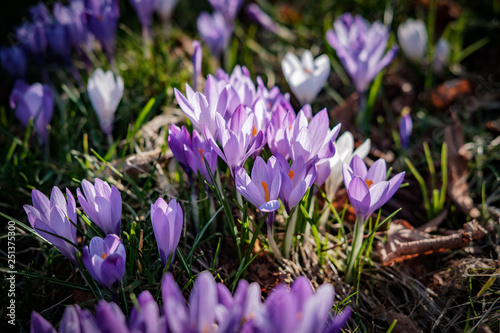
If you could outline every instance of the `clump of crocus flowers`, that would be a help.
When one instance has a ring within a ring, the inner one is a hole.
[[[138,296],[128,321],[118,304],[100,300],[95,309],[95,315],[77,305],[68,306],[59,324],[60,328],[70,328],[74,331],[111,332],[260,332],[268,333],[277,332],[320,332],[338,333],[345,326],[351,315],[350,307],[336,313],[332,312],[335,292],[332,285],[324,284],[315,291],[306,277],[298,277],[290,287],[281,284],[276,286],[264,303],[262,299],[260,286],[255,282],[250,284],[241,279],[234,293],[221,283],[216,283],[211,273],[204,271],[198,275],[187,303],[174,277],[169,272],[164,276],[161,285],[162,306],[160,307],[148,290],[144,291]],[[32,312],[30,329],[31,333],[56,332],[53,326],[37,312]]]

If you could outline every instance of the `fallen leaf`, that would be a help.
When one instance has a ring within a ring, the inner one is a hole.
[[[461,97],[463,97],[472,94],[472,85],[470,81],[466,79],[453,79],[455,80],[446,81],[431,92],[431,102],[433,106],[439,109],[444,109],[448,108],[451,104]]]
[[[479,210],[475,207],[472,199],[469,194],[468,184],[466,180],[468,172],[468,162],[464,155],[459,153],[464,145],[464,137],[462,125],[460,121],[454,113],[452,113],[453,125],[449,126],[445,128],[445,140],[448,146],[448,156],[447,160],[449,176],[448,189],[447,187],[448,194],[451,199],[464,213],[469,215],[473,218],[476,218],[480,216]]]

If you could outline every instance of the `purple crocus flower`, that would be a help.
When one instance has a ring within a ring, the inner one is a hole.
[[[159,254],[163,265],[166,266],[170,257],[171,257],[171,262],[174,260],[175,254],[180,238],[183,225],[183,212],[179,203],[174,199],[167,204],[163,198],[158,198],[155,203],[156,204],[151,205],[151,210],[150,214],[152,222],[154,233],[159,251]]]
[[[190,135],[187,129],[183,126],[180,128],[174,124],[171,124],[169,131],[168,139],[168,143],[174,157],[182,168],[190,178],[191,174],[191,169],[187,161],[184,146],[186,145],[190,150],[192,145]]]
[[[77,241],[75,224],[77,223],[76,203],[74,198],[70,191],[66,188],[66,199],[59,188],[54,186],[49,200],[44,194],[37,190],[32,190],[32,196],[33,206],[29,205],[24,205],[24,209],[27,214],[30,224],[38,233],[49,241],[67,258],[77,263],[76,256],[76,247]]]
[[[115,43],[115,38],[119,15],[119,11],[118,0],[85,0],[85,10],[84,15],[89,29],[100,42],[110,62],[113,62]]]
[[[53,114],[54,102],[52,92],[48,86],[37,83],[30,86],[25,82],[21,80],[17,80],[10,96],[10,104],[11,108],[15,109],[15,115],[24,126],[27,126],[31,118],[33,118],[33,122],[39,139],[42,143],[45,143],[48,137],[48,133],[47,128],[51,120]]]
[[[319,112],[308,122],[306,113],[302,109],[297,116],[290,130],[286,132],[286,139],[292,161],[300,159],[309,166],[321,160],[331,158],[335,153],[335,149],[334,142],[340,130],[340,124],[336,125],[333,129],[329,130],[329,120],[327,110],[325,109]]]
[[[45,35],[45,31],[44,26],[37,25],[27,22],[26,22],[15,29],[16,36],[19,41],[21,46],[35,61],[40,68],[43,68],[44,64],[44,59],[46,51],[47,45],[47,41]]]
[[[193,75],[192,84],[195,91],[198,90],[198,81],[202,74],[202,48],[200,42],[196,40],[194,40],[192,44],[193,48],[193,55],[192,59],[193,67]]]
[[[82,259],[86,269],[93,278],[102,285],[114,292],[117,288],[122,279],[125,272],[126,256],[126,251],[124,246],[119,237],[114,234],[109,234],[103,239],[99,237],[94,237],[90,242],[89,246],[85,246],[82,253]]]
[[[258,155],[252,169],[251,178],[248,174],[245,169],[240,167],[236,168],[235,177],[235,182],[237,190],[250,202],[255,206],[263,213],[270,213],[267,222],[271,224],[274,220],[274,212],[280,207],[280,203],[277,199],[280,192],[281,184],[281,167],[277,159],[273,156],[269,159],[267,163]]]
[[[87,309],[82,310],[77,304],[70,306],[66,307],[63,316],[59,325],[59,333],[66,333],[79,332],[84,333],[101,332],[97,325],[94,318],[91,314]]]
[[[204,94],[195,91],[186,83],[186,97],[176,89],[173,90],[177,101],[180,107],[192,123],[194,128],[200,133],[204,133],[206,125],[214,137],[218,138],[218,126],[216,119],[216,115],[217,113],[224,116],[227,108],[228,98],[228,88],[224,88],[219,92],[216,79],[213,76],[209,75],[205,87]]]
[[[63,62],[68,65],[71,64],[71,44],[70,37],[66,28],[61,24],[57,22],[54,22],[46,26],[45,31],[48,44],[53,53],[60,57]]]
[[[299,277],[293,283],[289,289],[283,285],[277,286],[265,301],[265,305],[272,327],[270,331],[275,332],[339,332],[343,325],[338,324],[345,324],[350,315],[350,309],[345,310],[340,316],[342,320],[332,320],[331,313],[335,293],[332,284],[322,284],[315,293],[312,288],[308,279],[304,277]]]
[[[392,61],[398,49],[396,44],[384,55],[389,36],[389,29],[378,21],[371,24],[361,17],[357,16],[353,17],[349,12],[339,17],[333,24],[334,29],[328,30],[326,37],[328,42],[336,51],[338,56],[351,78],[358,94],[363,95],[367,90],[369,85],[376,75]]]
[[[293,125],[296,118],[295,112],[286,110],[279,104],[271,117],[269,125],[267,128],[267,143],[271,152],[275,155],[279,154],[287,160],[290,156],[288,146],[285,138],[285,134],[288,129]]]
[[[178,2],[178,0],[158,0],[155,7],[157,13],[160,18],[164,24],[166,24],[171,21],[170,20],[172,14]]]
[[[277,32],[278,28],[277,24],[273,21],[271,17],[267,14],[256,4],[253,3],[246,6],[246,12],[250,19],[251,19],[257,22],[264,28],[272,32]]]
[[[44,26],[50,23],[51,19],[51,16],[49,11],[46,5],[45,4],[40,2],[36,5],[29,8],[29,11],[31,20],[35,25]]]
[[[220,12],[228,23],[233,23],[242,5],[244,0],[208,0],[210,4],[211,4],[215,11]]]
[[[221,135],[220,133],[222,150],[218,146],[216,140],[207,125],[205,125],[205,135],[208,141],[216,153],[225,161],[229,168],[234,178],[236,168],[243,166],[248,157],[254,153],[262,147],[264,143],[264,136],[262,131],[257,131],[254,121],[254,114],[248,115],[246,110],[243,106],[239,106],[228,123],[228,125],[219,114],[216,115],[218,120],[219,128],[223,129]]]
[[[218,301],[216,284],[210,272],[204,271],[197,276],[189,301],[189,310],[186,306],[186,303],[178,286],[170,273],[167,273],[162,280],[162,290],[163,312],[168,315],[166,318],[169,332],[212,332],[212,326],[215,322],[215,310]]]
[[[126,318],[119,306],[113,302],[107,302],[103,300],[100,300],[96,307],[96,313],[95,315],[96,321],[99,325],[100,332],[106,333],[119,332],[127,333],[130,332],[127,326],[126,322]]]
[[[412,120],[409,112],[405,110],[401,113],[401,117],[399,123],[399,133],[400,137],[401,145],[403,149],[407,149],[409,145],[410,139],[410,137],[412,133]]]
[[[31,313],[30,332],[33,333],[56,333],[56,331],[52,325],[38,313],[34,311]]]
[[[14,78],[24,78],[26,73],[27,64],[27,60],[26,55],[22,48],[15,46],[5,47],[0,48],[0,61],[4,70],[11,76]]]
[[[113,234],[120,235],[122,206],[122,200],[119,190],[113,185],[110,186],[107,182],[97,178],[95,180],[95,185],[86,180],[82,180],[83,195],[79,187],[77,190],[77,196],[80,204],[85,212],[94,223],[98,225],[105,234]]]
[[[206,12],[202,12],[199,16],[197,22],[197,28],[203,40],[209,47],[212,53],[215,57],[219,57],[228,46],[234,27],[232,23],[228,23],[224,18],[223,14],[217,11],[215,11],[212,16]]]
[[[288,213],[290,213],[293,207],[296,207],[302,199],[307,191],[314,183],[316,176],[316,168],[313,166],[307,166],[302,157],[300,157],[296,160],[290,166],[287,160],[278,155],[278,160],[281,164],[282,176],[281,174],[282,179],[280,193],[279,197],[285,206]]]
[[[150,27],[153,14],[158,0],[130,0],[130,2],[132,6],[135,10],[143,27],[148,28]]]
[[[82,42],[90,46],[89,39],[90,41],[90,34],[86,25],[83,19],[85,8],[83,0],[72,0],[68,6],[64,6],[58,2],[54,3],[53,13],[57,22],[65,27],[69,36],[69,40],[73,47],[80,50]]]
[[[133,308],[130,316],[129,327],[131,332],[156,333],[164,332],[167,330],[161,330],[162,323],[160,319],[160,314],[158,305],[149,291],[146,290],[140,293],[137,299],[138,307],[137,306]]]
[[[205,161],[208,163],[211,172],[214,173],[217,167],[218,156],[208,141],[203,141],[201,136],[197,131],[193,130],[192,145],[184,145],[184,151],[185,157],[190,168],[194,173],[200,173],[206,179],[208,183],[212,184],[212,182]]]
[[[344,182],[349,198],[349,200],[355,211],[358,217],[362,217],[363,221],[367,220],[369,216],[387,202],[395,193],[399,188],[404,179],[405,172],[399,173],[388,181],[385,180],[387,171],[385,160],[379,159],[368,169],[363,161],[359,156],[355,155],[352,159],[350,165],[344,164],[343,171]]]

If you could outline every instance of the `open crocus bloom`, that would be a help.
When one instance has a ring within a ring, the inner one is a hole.
[[[325,83],[330,73],[330,63],[327,55],[322,55],[314,59],[312,54],[309,50],[305,50],[300,61],[295,54],[291,53],[286,54],[282,62],[282,69],[285,77],[292,91],[302,105],[312,103]]]
[[[396,192],[404,179],[405,172],[401,172],[388,181],[385,180],[387,170],[385,160],[381,159],[377,160],[368,170],[362,159],[357,155],[352,158],[350,165],[344,164],[343,171],[344,182],[349,198],[350,202],[354,209],[358,217],[362,217],[364,221],[375,211],[387,202]]]
[[[428,40],[426,27],[424,22],[420,20],[416,20],[409,18],[402,24],[398,28],[397,32],[399,44],[408,58],[417,63],[422,61],[425,57],[425,53],[427,46],[427,40]]]

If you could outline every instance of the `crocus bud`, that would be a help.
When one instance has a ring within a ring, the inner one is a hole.
[[[52,325],[38,313],[34,311],[33,311],[31,315],[30,330],[31,333],[56,333],[56,331]]]
[[[82,259],[86,269],[93,278],[102,285],[106,287],[111,291],[116,291],[118,286],[122,279],[125,272],[126,256],[126,251],[124,246],[120,239],[117,235],[110,234],[103,239],[99,237],[94,237],[90,242],[89,246],[85,246],[82,253]]]
[[[27,58],[25,53],[22,48],[15,46],[10,47],[2,47],[0,50],[0,61],[4,69],[8,74],[14,78],[24,78],[26,73],[27,62]]]
[[[109,61],[112,61],[114,55],[115,39],[119,16],[119,11],[118,0],[85,0],[85,9],[84,13],[86,20],[89,29],[100,42],[107,56]]]
[[[399,133],[400,137],[401,145],[403,149],[407,149],[409,145],[410,138],[412,131],[412,120],[410,115],[409,108],[404,108],[401,114],[401,118],[399,122]]]
[[[111,71],[104,72],[99,67],[90,78],[88,82],[87,89],[90,100],[95,111],[99,118],[101,129],[105,134],[111,134],[113,129],[114,114],[123,94],[124,87],[123,80],[120,76],[115,77]]]
[[[226,22],[223,15],[216,11],[211,15],[206,12],[202,12],[198,17],[197,24],[198,30],[203,40],[209,47],[212,53],[215,57],[219,57],[228,46],[233,30],[233,25]]]
[[[159,1],[155,0],[130,0],[130,2],[132,6],[135,10],[139,18],[140,22],[143,27],[148,27],[150,26],[153,14],[156,4]]]
[[[192,44],[194,50],[192,59],[193,65],[193,77],[192,81],[194,91],[198,90],[198,81],[202,74],[201,72],[202,60],[202,49],[201,45],[199,41],[195,40]]]
[[[271,17],[264,12],[257,4],[251,3],[253,4],[249,4],[246,8],[246,13],[248,14],[249,18],[258,23],[264,28],[272,32],[277,32],[278,28],[277,24],[273,21]]]
[[[432,62],[431,67],[434,72],[438,74],[442,73],[446,65],[448,65],[450,53],[450,46],[448,41],[444,39],[441,38],[436,45],[434,52],[434,57]]]
[[[172,14],[178,2],[178,0],[158,0],[155,7],[156,11],[156,12],[164,24],[169,22]]]
[[[10,104],[11,108],[15,109],[15,115],[24,126],[27,126],[32,117],[39,140],[43,143],[47,141],[48,134],[47,128],[51,120],[53,114],[54,102],[52,92],[48,86],[37,83],[30,86],[25,82],[21,80],[17,80],[10,96]]]
[[[76,255],[76,248],[77,240],[75,223],[77,223],[76,203],[74,198],[70,191],[66,188],[66,199],[59,188],[54,186],[49,200],[44,194],[37,190],[32,190],[32,196],[33,206],[29,205],[24,205],[24,209],[28,217],[30,224],[38,233],[49,241],[67,258],[77,264]]]
[[[183,224],[183,213],[180,204],[174,199],[167,204],[163,198],[158,198],[155,204],[151,205],[151,219],[161,261],[163,265],[167,265],[169,257],[172,256],[171,261],[172,262],[175,256],[175,252],[179,242]]]
[[[287,53],[282,62],[282,67],[283,73],[292,91],[302,105],[312,103],[322,88],[328,78],[330,71],[330,62],[327,55],[322,55],[314,59],[312,53],[307,50],[303,53],[300,61],[293,53]]]
[[[96,321],[99,325],[100,332],[121,332],[126,333],[130,332],[127,326],[126,322],[126,318],[120,308],[116,303],[112,302],[107,302],[103,300],[100,300],[96,307],[96,313],[95,315]]]
[[[426,27],[424,22],[420,20],[416,20],[409,18],[402,24],[398,28],[397,34],[400,45],[407,57],[413,61],[418,63],[424,60],[428,40]]]
[[[120,193],[114,185],[110,185],[106,182],[96,178],[95,181],[95,185],[86,180],[81,183],[84,195],[82,193],[80,189],[77,189],[77,196],[80,204],[85,212],[94,223],[98,225],[105,234],[113,234],[120,235],[122,205],[122,201]]]

